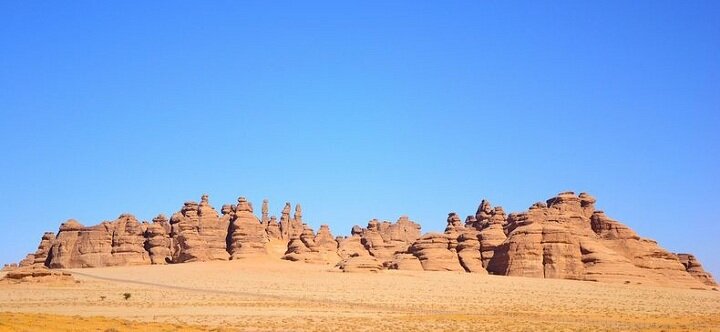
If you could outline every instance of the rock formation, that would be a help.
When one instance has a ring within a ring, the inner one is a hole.
[[[267,247],[268,237],[264,225],[260,221],[253,213],[252,207],[244,197],[239,197],[234,216],[230,224],[229,234],[230,240],[228,247],[232,259],[237,259],[253,255],[268,253]]]
[[[227,249],[228,218],[221,218],[216,211],[209,203],[208,195],[203,195],[199,204],[193,201],[185,202],[180,211],[173,214],[170,220],[171,229],[170,234],[172,241],[172,261],[176,263],[197,261],[220,260],[226,260],[230,258]]]
[[[367,255],[354,255],[340,261],[336,266],[338,268],[344,272],[377,272],[381,270],[383,266],[375,257]]]
[[[510,215],[508,219],[508,238],[496,250],[487,267],[489,271],[496,274],[548,278],[555,278],[615,282],[629,282],[664,285],[680,285],[695,286],[697,282],[685,269],[676,256],[659,247],[654,241],[641,238],[626,226],[609,218],[601,211],[596,211],[594,207],[595,199],[587,194],[576,195],[571,192],[564,192],[546,202],[533,205],[527,212]]]
[[[321,225],[317,235],[315,235],[313,230],[305,224],[303,232],[298,236],[290,240],[288,247],[283,259],[294,261],[300,261],[312,263],[335,264],[340,258],[338,251],[338,242],[333,238],[328,225]]]
[[[47,232],[43,234],[43,235],[36,251],[33,255],[34,258],[33,265],[45,266],[47,262],[46,262],[50,252],[53,243],[55,239],[55,233],[51,232]]]
[[[460,264],[454,244],[451,235],[436,233],[429,233],[422,236],[416,241],[412,245],[409,250],[414,255],[419,259],[424,270],[429,271],[466,271]]]
[[[71,274],[69,272],[53,270],[41,265],[29,265],[31,266],[20,267],[10,270],[0,281],[0,282],[11,283],[74,283],[75,281]]]
[[[429,233],[421,236],[420,226],[404,215],[394,223],[374,219],[369,221],[366,228],[353,226],[349,236],[333,237],[328,225],[321,225],[317,233],[303,222],[303,209],[296,203],[293,217],[290,203],[285,204],[279,221],[270,214],[268,200],[263,201],[260,220],[253,213],[252,204],[241,196],[236,205],[223,204],[220,216],[210,204],[207,195],[203,195],[199,203],[188,201],[169,220],[160,214],[150,223],[140,222],[131,214],[122,214],[115,220],[87,227],[72,219],[61,224],[58,233],[45,233],[36,250],[16,265],[6,265],[5,270],[25,270],[23,279],[34,274],[45,276],[42,267],[67,268],[176,263],[199,261],[235,259],[259,255],[312,263],[334,264],[343,271],[378,271],[382,269],[444,271],[459,271],[514,276],[644,284],[694,288],[709,288],[718,286],[712,276],[704,270],[696,257],[690,254],[673,254],[660,247],[655,241],[641,237],[628,227],[595,208],[596,199],[587,193],[563,192],[545,202],[534,203],[527,211],[506,214],[503,208],[482,200],[475,213],[462,221],[457,213],[447,214],[445,233]]]
[[[376,218],[368,222],[367,228],[353,227],[353,236],[359,237],[361,243],[368,253],[373,256],[386,266],[392,261],[395,254],[407,252],[411,244],[420,237],[420,226],[411,220],[406,216],[401,216],[394,224],[386,221],[380,223]]]
[[[289,240],[296,237],[300,236],[303,230],[302,213],[302,209],[298,203],[296,206],[294,218],[290,219],[291,204],[288,202],[286,202],[281,214],[280,227],[283,239]]]
[[[718,286],[711,274],[705,271],[699,261],[691,254],[679,253],[677,255],[680,261],[683,265],[688,273],[695,278],[704,284],[710,286]]]
[[[279,240],[283,238],[281,228],[280,230],[280,225],[277,220],[276,216],[271,216],[265,226],[266,232],[270,240],[275,239]]]
[[[169,235],[170,233],[170,224],[168,220],[164,215],[161,214],[154,218],[152,224],[147,225],[147,228],[145,232],[145,248],[148,252],[152,264],[164,264],[172,262],[172,241]]]
[[[48,267],[54,268],[98,267],[107,266],[142,265],[151,263],[148,252],[144,248],[145,237],[143,227],[132,214],[123,214],[113,221],[106,221],[96,226],[86,227],[74,220],[69,220],[61,225],[56,238],[52,243],[46,263]]]
[[[8,264],[4,264],[2,269],[0,269],[0,271],[5,272],[14,270],[18,268],[18,264],[16,263],[12,263]]]

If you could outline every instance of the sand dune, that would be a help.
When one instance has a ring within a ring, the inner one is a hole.
[[[535,330],[720,330],[720,292],[628,285],[482,275],[455,272],[391,271],[370,274],[338,273],[329,266],[293,263],[274,259],[247,259],[238,261],[193,263],[161,266],[137,266],[71,270],[80,283],[59,285],[35,284],[0,285],[0,312],[15,313],[3,315],[0,330],[24,330],[33,321],[35,330],[42,330],[41,322],[55,322],[56,329],[63,330],[62,323],[70,315],[84,318],[68,325],[67,331],[82,326],[95,330],[111,329],[156,330],[162,325],[172,330],[182,326],[191,329],[218,329],[265,331],[288,330],[309,331],[361,330],[365,331],[444,330]],[[125,301],[122,293],[130,293],[131,297]]]

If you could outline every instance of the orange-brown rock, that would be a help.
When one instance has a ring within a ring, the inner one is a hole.
[[[683,265],[688,273],[695,278],[704,284],[710,286],[717,286],[716,282],[710,273],[705,271],[699,261],[692,254],[680,253],[677,255],[680,261]]]
[[[237,259],[254,255],[264,255],[268,254],[267,244],[269,240],[264,225],[260,221],[253,213],[252,207],[244,197],[239,197],[234,216],[230,224],[228,248],[232,259]]]
[[[401,216],[396,223],[391,223],[386,221],[381,223],[376,219],[371,220],[368,224],[367,228],[361,229],[353,228],[353,234],[357,234],[361,237],[361,242],[368,252],[379,260],[382,264],[387,265],[393,258],[396,253],[402,253],[407,252],[411,244],[420,237],[420,226],[411,220],[406,216]]]
[[[641,238],[626,226],[605,216],[601,211],[594,211],[595,198],[587,194],[576,195],[571,192],[564,192],[542,204],[535,204],[527,212],[512,214],[508,219],[508,238],[496,250],[488,265],[488,270],[495,274],[530,277],[571,279],[614,282],[629,282],[649,284],[695,287],[699,284],[685,269],[676,256],[659,247],[655,241]]]
[[[8,264],[4,264],[2,269],[0,269],[0,271],[5,272],[14,270],[18,268],[18,264],[16,263],[12,263]]]
[[[55,239],[55,233],[51,232],[45,232],[42,237],[37,249],[33,256],[34,258],[33,265],[45,266],[53,243]]]
[[[368,256],[371,254],[369,252],[362,243],[362,238],[360,234],[356,234],[351,236],[346,237],[336,238],[338,245],[338,254],[342,259],[346,259],[352,256]]]
[[[344,272],[377,272],[383,269],[383,266],[379,260],[372,256],[368,255],[354,255],[342,260],[335,266]]]
[[[280,229],[282,234],[282,238],[288,240],[300,236],[303,230],[302,213],[302,207],[298,204],[296,205],[295,214],[293,218],[290,217],[291,205],[289,202],[286,202],[281,214],[280,225]]]
[[[288,247],[283,259],[294,261],[301,261],[309,263],[320,263],[325,264],[336,263],[340,258],[337,251],[338,247],[337,241],[332,236],[327,225],[322,225],[319,230],[316,236],[312,229],[304,224],[304,230],[300,235],[290,240]]]
[[[480,247],[482,259],[482,265],[486,268],[494,255],[497,247],[503,243],[507,238],[504,230],[507,222],[504,210],[500,206],[490,209],[490,202],[483,200],[481,206],[484,218],[482,223],[475,224],[480,227],[478,237],[480,241]]]
[[[587,193],[563,192],[545,202],[534,203],[527,211],[506,215],[501,207],[492,207],[489,201],[483,200],[475,213],[463,222],[456,213],[449,213],[445,234],[431,233],[420,236],[420,226],[404,216],[394,223],[372,219],[366,228],[353,226],[351,236],[334,238],[327,225],[322,225],[316,233],[304,224],[302,207],[298,204],[292,217],[289,202],[283,209],[280,222],[274,217],[269,217],[269,205],[266,199],[262,206],[262,220],[254,216],[251,203],[243,198],[238,199],[237,205],[223,205],[220,215],[210,206],[207,195],[203,195],[199,203],[188,202],[168,220],[160,215],[151,223],[140,223],[133,215],[124,214],[114,220],[87,227],[74,220],[69,220],[61,225],[58,234],[45,233],[36,251],[20,262],[21,267],[8,266],[7,269],[47,266],[53,268],[66,268],[175,263],[243,257],[268,254],[295,261],[333,263],[345,271],[376,271],[383,268],[407,270],[462,271],[526,277],[557,278],[609,282],[635,283],[695,288],[708,288],[716,285],[712,276],[703,269],[697,258],[689,254],[673,254],[660,247],[655,241],[641,237],[628,227],[595,209],[596,199]]]
[[[467,272],[487,274],[487,270],[483,267],[483,261],[481,251],[481,245],[478,232],[475,230],[466,230],[460,234],[457,238],[458,243],[457,244],[456,251],[461,265]]]
[[[264,199],[262,203],[261,212],[261,222],[262,224],[266,224],[270,221],[269,216],[269,201],[266,199]]]
[[[96,226],[85,227],[73,219],[61,224],[58,234],[51,247],[47,261],[47,265],[52,268],[67,268],[113,266],[130,265],[142,265],[151,263],[148,253],[144,248],[144,231],[142,226],[132,214],[122,214],[115,220],[110,222],[106,221]]]
[[[227,240],[229,225],[229,220],[220,217],[216,210],[209,204],[208,195],[203,195],[198,206],[199,232],[201,238],[207,245],[208,255],[211,260],[227,260],[230,256],[227,249]]]
[[[170,224],[168,220],[164,215],[161,214],[154,218],[152,224],[147,225],[147,228],[145,232],[145,248],[148,252],[152,264],[165,264],[172,261],[172,241],[169,235],[170,233]]]
[[[422,265],[417,257],[412,254],[408,253],[398,253],[393,256],[391,261],[386,264],[387,269],[403,270],[418,271],[422,271],[423,269]]]
[[[271,216],[266,225],[265,226],[266,232],[269,238],[272,239],[278,239],[276,240],[282,239],[282,232],[280,228],[280,225],[277,220],[276,216]]]
[[[199,204],[193,201],[185,202],[181,210],[173,215],[170,220],[171,228],[170,235],[172,239],[172,259],[174,263],[198,261],[219,260],[226,260],[230,258],[227,249],[228,224],[229,220],[225,217],[221,218],[215,209],[209,204],[208,195],[203,195]]]
[[[447,233],[461,232],[465,231],[465,227],[459,216],[454,212],[448,213],[447,224],[445,231]]]
[[[35,255],[31,253],[29,254],[27,254],[25,258],[24,258],[18,263],[18,267],[26,267],[31,266],[34,264],[35,260]]]
[[[75,281],[71,273],[63,271],[51,270],[44,266],[40,265],[29,265],[31,266],[20,267],[13,269],[6,274],[0,281],[7,283],[74,283]]]
[[[455,250],[456,241],[453,240],[451,235],[436,233],[427,233],[421,237],[411,245],[409,251],[418,258],[424,270],[429,271],[466,271],[460,264],[459,259]]]
[[[322,250],[327,251],[336,252],[338,248],[338,243],[333,236],[327,224],[322,224],[319,229],[316,236],[314,238],[314,242],[318,250]]]

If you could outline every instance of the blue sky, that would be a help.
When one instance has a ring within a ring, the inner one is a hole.
[[[314,227],[327,222],[335,234],[348,234],[351,226],[376,218],[393,220],[406,213],[427,231],[443,229],[448,211],[471,215],[483,197],[516,212],[564,190],[587,191],[598,197],[597,207],[672,251],[693,251],[713,274],[720,275],[718,252],[720,184],[720,6],[717,1],[578,2],[273,2],[180,2],[91,1],[57,2],[1,1],[0,14],[0,198],[5,205],[0,222],[0,263],[14,262],[35,249],[43,231],[56,231],[60,222],[74,217],[88,226],[129,211],[143,220],[178,210],[185,200],[197,200],[205,192],[217,208],[243,194],[257,204],[269,197],[273,214],[287,201],[303,203],[306,220]]]

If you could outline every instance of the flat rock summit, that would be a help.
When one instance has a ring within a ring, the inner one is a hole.
[[[540,278],[549,278],[704,289],[718,286],[712,276],[703,269],[698,259],[690,254],[669,252],[650,239],[642,238],[627,226],[595,208],[596,199],[587,193],[564,192],[546,201],[533,204],[527,211],[507,214],[503,208],[483,199],[475,213],[463,219],[455,212],[448,213],[446,230],[442,233],[422,233],[420,225],[403,215],[395,222],[372,220],[365,227],[353,226],[349,236],[333,236],[328,225],[321,225],[317,232],[304,223],[301,204],[285,204],[279,217],[269,215],[269,201],[263,200],[260,218],[255,215],[252,203],[240,196],[235,204],[223,205],[219,212],[210,204],[208,195],[202,195],[200,202],[188,201],[169,218],[159,215],[150,222],[140,221],[130,214],[122,214],[117,219],[86,227],[74,219],[61,224],[57,233],[48,232],[43,235],[37,250],[18,263],[4,266],[5,271],[34,269],[36,274],[45,269],[87,268],[112,266],[164,264],[219,260],[232,260],[258,256],[272,256],[301,263],[327,264],[346,272],[375,272],[387,269],[406,270],[449,271]]]

